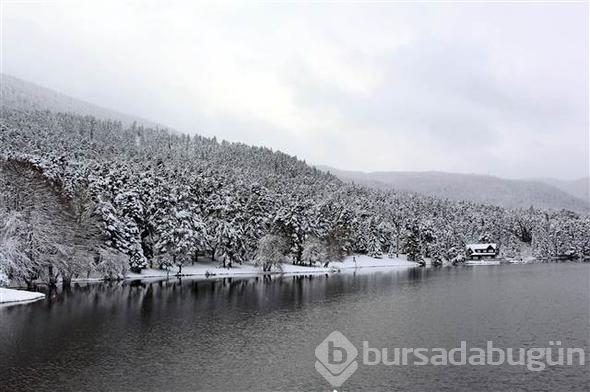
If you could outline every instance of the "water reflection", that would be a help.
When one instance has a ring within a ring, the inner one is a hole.
[[[501,346],[520,346],[560,339],[571,345],[587,345],[588,265],[544,265],[494,266],[479,268],[420,268],[299,276],[263,276],[239,278],[149,280],[92,284],[73,284],[71,288],[48,291],[46,299],[29,305],[0,308],[0,385],[18,386],[23,390],[159,390],[307,390],[328,387],[314,369],[314,349],[332,330],[341,330],[357,345],[365,339],[394,347],[455,347],[461,339],[477,345],[492,337]],[[513,369],[431,369],[399,368],[394,370],[377,368],[361,368],[346,384],[349,389],[388,389],[396,385],[412,390],[471,389],[481,385],[500,387],[501,380],[521,380],[510,387],[541,389],[558,381],[572,389],[585,384],[588,378],[578,369],[555,369],[532,375]]]

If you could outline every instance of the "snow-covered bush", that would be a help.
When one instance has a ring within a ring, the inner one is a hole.
[[[304,246],[302,254],[302,261],[310,266],[314,265],[317,263],[322,264],[328,261],[327,252],[326,246],[316,237],[310,237],[304,242]]]
[[[30,242],[26,240],[33,237],[28,235],[30,226],[25,223],[21,214],[15,212],[0,214],[0,270],[5,277],[6,281],[10,279],[21,280],[25,281],[38,274],[39,264],[30,259],[31,252]]]
[[[7,275],[4,271],[0,270],[0,287],[3,286],[7,286],[10,282]]]
[[[126,275],[128,271],[128,259],[127,255],[117,251],[101,249],[95,261],[95,271],[100,277],[106,280],[114,280],[123,279]]]
[[[288,244],[283,237],[276,235],[268,234],[261,238],[258,245],[258,250],[254,260],[256,265],[266,272],[271,271],[272,267],[281,268],[282,263],[286,262],[286,257],[285,255],[288,250]]]

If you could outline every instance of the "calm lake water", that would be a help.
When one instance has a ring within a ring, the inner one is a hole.
[[[155,390],[333,390],[316,371],[314,350],[332,331],[338,330],[360,349],[365,339],[373,347],[392,349],[396,347],[455,348],[464,340],[471,347],[484,347],[490,339],[496,347],[548,347],[549,341],[561,341],[563,347],[589,347],[590,264],[571,263],[434,268],[419,268],[335,274],[329,276],[170,281],[166,282],[132,282],[86,285],[55,293],[49,299],[32,304],[0,308],[0,390],[150,391]],[[554,366],[537,373],[527,370],[525,366],[361,366],[338,390],[398,390],[425,391],[522,390],[547,391],[590,390],[589,366]]]

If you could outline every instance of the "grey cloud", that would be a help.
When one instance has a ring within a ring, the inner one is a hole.
[[[584,4],[438,4],[390,4],[222,5],[178,3],[175,7],[108,2],[81,7],[76,3],[54,2],[50,4],[10,3],[4,6],[2,67],[5,72],[119,111],[129,112],[181,130],[279,149],[314,163],[361,170],[440,170],[483,173],[511,177],[577,177],[588,175],[588,5]],[[107,15],[110,23],[101,23]]]

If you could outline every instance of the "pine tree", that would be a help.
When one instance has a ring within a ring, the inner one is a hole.
[[[416,221],[413,221],[407,225],[406,229],[406,233],[404,250],[407,256],[407,260],[412,261],[420,262],[422,260],[421,251],[420,238],[420,234],[419,227]]]

